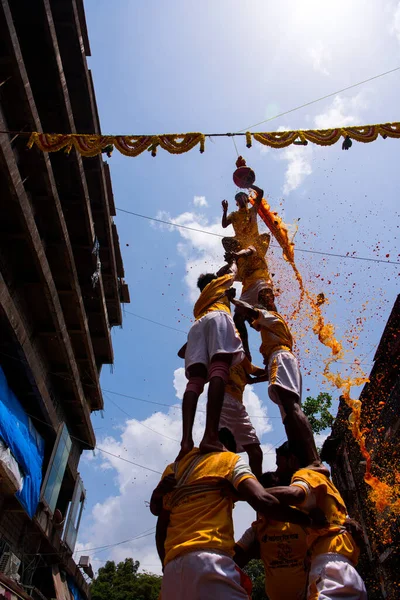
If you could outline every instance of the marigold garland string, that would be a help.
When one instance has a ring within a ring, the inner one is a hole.
[[[320,130],[301,130],[253,133],[249,131],[245,133],[213,134],[203,134],[199,132],[176,134],[144,135],[115,135],[73,134],[51,134],[32,132],[28,142],[28,148],[32,148],[35,144],[42,152],[54,152],[64,149],[67,154],[74,148],[81,156],[92,157],[105,152],[110,156],[114,147],[125,156],[135,157],[148,150],[154,158],[159,147],[171,154],[182,154],[192,150],[195,146],[199,146],[200,152],[204,153],[206,137],[230,137],[238,135],[245,135],[246,145],[250,149],[254,140],[263,145],[278,149],[284,148],[290,145],[306,145],[310,142],[322,146],[332,145],[343,139],[342,148],[347,151],[352,145],[352,140],[364,143],[369,143],[376,140],[380,136],[384,138],[400,138],[400,122]]]

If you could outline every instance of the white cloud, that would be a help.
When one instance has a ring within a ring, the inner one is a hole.
[[[284,150],[280,158],[284,160],[288,161],[283,188],[283,193],[288,194],[299,187],[303,182],[306,177],[312,173],[311,156],[312,152],[312,148],[308,146],[296,146],[292,145]]]
[[[172,219],[170,213],[167,211],[159,210],[156,215],[155,220],[150,221],[150,226],[154,228],[154,229],[158,229],[168,231],[175,231],[175,226],[171,225]]]
[[[256,146],[260,153],[260,154],[264,155],[270,152],[271,148],[267,146],[260,143],[257,143]]]
[[[362,115],[362,111],[368,107],[368,103],[365,92],[363,91],[352,97],[344,97],[337,95],[325,112],[316,116],[314,120],[315,127],[318,129],[325,129],[335,127],[344,127],[354,125],[358,125]]]
[[[94,506],[91,513],[84,521],[85,527],[82,531],[75,558],[82,554],[90,554],[93,565],[96,570],[108,559],[118,561],[130,556],[140,561],[143,569],[159,573],[161,571],[155,547],[153,529],[157,521],[151,514],[147,505],[152,491],[159,481],[160,475],[130,463],[133,462],[161,473],[167,465],[174,460],[179,450],[179,442],[181,434],[181,408],[180,403],[186,384],[186,380],[183,367],[175,370],[173,384],[179,402],[171,407],[166,413],[157,412],[142,421],[131,419],[127,420],[121,430],[119,437],[109,436],[98,442],[99,447],[117,456],[97,452],[96,463],[101,466],[107,466],[110,479],[114,476],[116,492]],[[250,386],[246,386],[244,401],[250,415],[254,417],[253,422],[260,439],[272,430],[266,407]],[[239,502],[234,512],[235,531],[237,536],[241,535],[254,519],[254,510]],[[195,444],[200,441],[205,427],[206,388],[199,401],[194,428]],[[262,447],[265,453],[264,470],[274,469],[275,458],[274,449],[270,444],[264,443]],[[108,545],[127,540],[115,547],[89,551],[83,549]],[[116,457],[125,458],[128,462],[123,461]],[[161,436],[155,432],[163,433],[166,437]]]
[[[318,129],[326,129],[336,127],[343,127],[359,124],[362,119],[362,113],[368,106],[367,93],[363,91],[352,97],[343,97],[337,94],[324,112],[316,115],[312,126]],[[282,151],[278,158],[288,161],[283,188],[283,193],[288,194],[298,188],[312,172],[312,166],[313,148],[310,144],[307,146],[298,146],[292,145]],[[278,131],[284,131],[290,129],[287,127],[280,127]]]
[[[182,225],[189,229],[181,228],[172,228],[180,234],[182,241],[177,244],[178,253],[185,259],[186,265],[186,274],[184,278],[189,290],[189,301],[194,302],[198,298],[199,292],[197,285],[198,276],[202,273],[207,272],[214,272],[222,266],[224,261],[223,258],[224,251],[221,242],[221,238],[225,233],[219,221],[209,224],[208,220],[202,215],[192,212],[185,212],[172,219],[171,215],[166,220],[170,221],[178,225]],[[234,232],[225,234],[231,236]],[[210,233],[202,233],[205,231]]]
[[[206,200],[205,196],[194,196],[193,202],[194,206],[199,207],[206,207],[208,206],[208,202]]]
[[[393,14],[393,20],[390,26],[390,32],[394,35],[395,35],[399,43],[400,43],[400,2],[398,2]]]
[[[327,76],[330,74],[328,70],[326,65],[330,63],[331,57],[329,52],[322,41],[318,39],[313,46],[308,49],[307,56],[311,62],[313,69],[317,72]]]

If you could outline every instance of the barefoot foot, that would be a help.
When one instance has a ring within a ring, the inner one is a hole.
[[[201,454],[205,454],[215,452],[222,452],[227,451],[227,450],[223,444],[219,441],[219,439],[204,438],[201,442],[199,447],[200,451]]]
[[[192,450],[194,446],[194,442],[192,440],[191,442],[183,443],[182,441],[181,445],[181,449],[178,455],[175,460],[175,462],[176,462],[180,460]]]

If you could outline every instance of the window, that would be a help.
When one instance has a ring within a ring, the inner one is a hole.
[[[85,492],[81,478],[78,476],[69,510],[63,538],[72,553],[74,551],[78,532],[85,500]]]
[[[59,431],[42,488],[42,498],[46,503],[52,513],[54,512],[57,502],[66,467],[72,444],[66,425],[63,424]]]

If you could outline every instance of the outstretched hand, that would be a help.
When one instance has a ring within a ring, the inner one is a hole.
[[[264,190],[263,190],[254,184],[250,186],[250,189],[253,189],[257,194],[257,196],[259,196],[263,197],[264,195]]]
[[[224,254],[224,258],[227,263],[230,264],[235,261],[236,261],[238,257],[238,252],[228,251]]]
[[[223,200],[222,203],[222,207],[224,212],[226,212],[228,209],[228,202],[227,200]]]

